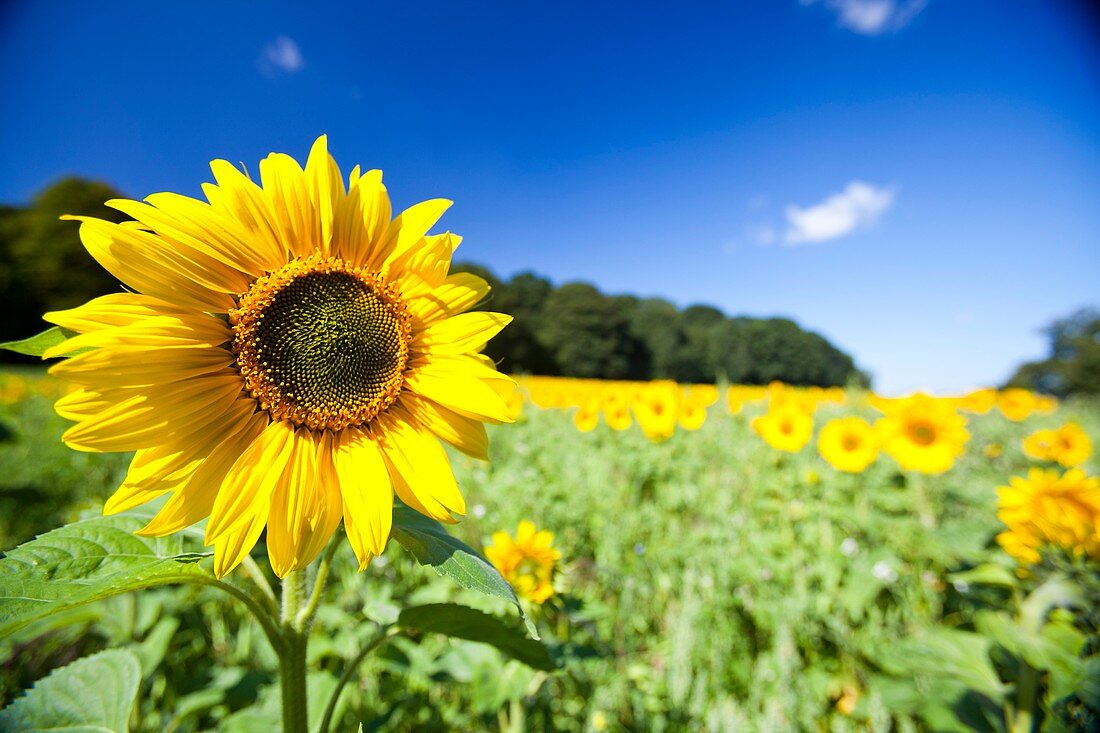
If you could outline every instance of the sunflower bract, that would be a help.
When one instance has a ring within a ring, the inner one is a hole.
[[[258,183],[223,160],[211,163],[215,183],[203,185],[207,202],[164,192],[139,201],[107,202],[136,221],[120,225],[81,216],[80,237],[90,254],[132,292],[108,295],[71,310],[46,314],[47,321],[79,333],[47,354],[55,357],[90,348],[50,369],[78,387],[56,403],[59,414],[76,422],[62,437],[73,449],[91,451],[136,451],[124,482],[104,507],[108,514],[123,511],[168,493],[171,497],[141,533],[156,536],[172,533],[207,517],[206,542],[214,547],[216,574],[222,577],[243,560],[266,527],[271,566],[280,577],[313,561],[342,521],[362,568],[386,547],[395,497],[433,519],[451,523],[466,510],[441,440],[476,458],[487,458],[486,422],[511,422],[515,412],[501,397],[515,386],[478,352],[511,318],[497,313],[466,313],[489,293],[487,283],[471,274],[449,274],[451,256],[461,239],[452,233],[427,234],[451,203],[441,199],[416,204],[394,218],[380,171],[353,170],[345,182],[322,137],[315,141],[304,169],[289,156],[274,153],[261,162]]]

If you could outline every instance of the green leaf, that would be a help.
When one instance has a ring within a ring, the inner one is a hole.
[[[987,585],[1014,588],[1018,586],[1019,580],[1011,571],[1003,566],[991,563],[986,563],[969,570],[948,574],[948,580],[952,582],[963,582],[975,585]]]
[[[0,713],[0,729],[12,733],[29,733],[48,730],[60,733],[127,733],[130,712],[135,700],[141,677],[141,668],[135,656],[126,650],[112,649],[78,660],[40,680],[22,697],[17,699]]]
[[[451,637],[489,644],[509,656],[533,668],[546,671],[554,670],[555,665],[547,647],[542,643],[528,638],[517,628],[507,625],[499,619],[481,611],[458,604],[438,603],[407,608],[401,611],[397,624],[405,628],[425,632],[440,633]]]
[[[25,355],[41,357],[44,352],[53,347],[76,335],[76,332],[54,326],[36,335],[20,340],[0,343],[0,349],[4,349]]]
[[[113,517],[98,517],[70,524],[42,535],[10,551],[0,562],[0,637],[54,613],[107,597],[143,588],[192,581],[213,580],[212,574],[198,564],[207,554],[182,553],[182,541],[177,535],[164,538],[144,538],[132,533],[144,525],[143,519],[121,515]]]
[[[463,587],[511,602],[519,610],[529,634],[535,639],[539,638],[537,631],[520,604],[513,589],[492,564],[466,544],[450,535],[440,523],[423,515],[399,502],[395,502],[392,531],[392,537],[413,554],[420,564],[433,566],[439,574],[449,577]]]

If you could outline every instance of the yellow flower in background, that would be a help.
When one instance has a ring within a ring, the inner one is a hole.
[[[56,403],[59,414],[76,422],[62,437],[69,446],[82,451],[136,451],[125,480],[103,509],[115,514],[170,492],[170,499],[141,533],[156,536],[174,533],[208,516],[205,541],[214,547],[216,575],[223,576],[245,558],[265,528],[271,566],[280,577],[313,561],[342,520],[361,568],[385,548],[390,532],[394,496],[426,515],[447,523],[466,510],[440,439],[475,458],[487,458],[486,422],[510,422],[512,414],[496,390],[510,383],[479,351],[511,318],[496,313],[465,313],[488,294],[486,282],[470,274],[449,275],[451,255],[461,239],[451,234],[427,235],[451,202],[439,199],[416,204],[391,220],[391,204],[379,171],[354,169],[345,183],[322,135],[313,146],[304,169],[288,155],[272,154],[260,163],[258,184],[225,160],[211,163],[215,183],[203,185],[207,202],[169,193],[107,203],[136,220],[122,225],[81,216],[80,236],[89,253],[131,291],[99,297],[76,309],[47,314],[46,320],[79,333],[46,354],[58,356],[90,349],[54,366],[50,372],[81,387]]]
[[[1025,455],[1034,460],[1056,462],[1065,467],[1073,467],[1082,465],[1092,453],[1092,441],[1078,424],[1070,422],[1057,429],[1046,429],[1037,431],[1026,437],[1023,442],[1023,448]]]
[[[573,415],[573,421],[576,428],[583,432],[590,432],[596,429],[599,422],[600,412],[599,404],[596,401],[592,400],[577,408]]]
[[[971,392],[956,400],[958,408],[963,411],[975,414],[986,414],[997,404],[998,398],[998,394],[996,390],[991,388],[983,388]]]
[[[679,414],[678,399],[679,387],[674,382],[656,381],[646,386],[638,396],[633,406],[635,416],[645,435],[652,441],[658,442],[668,439],[674,434]]]
[[[1100,558],[1100,479],[1088,476],[1080,469],[1072,469],[1060,475],[1057,470],[1031,469],[1026,477],[1012,477],[1008,486],[997,487],[999,505],[998,518],[1009,528],[996,537],[1004,550],[1024,564],[1034,564],[1040,561],[1040,549],[1045,546],[1060,548],[1078,557]]]
[[[633,423],[629,403],[625,396],[617,392],[609,392],[604,399],[602,408],[605,421],[613,430],[620,431],[629,429]]]
[[[903,469],[929,474],[943,473],[952,467],[956,458],[961,455],[969,438],[965,420],[956,410],[951,400],[935,398],[919,393],[884,406],[889,412],[875,424],[884,451],[897,461]]]
[[[769,408],[766,413],[753,419],[751,424],[752,428],[768,445],[777,450],[794,453],[799,451],[810,441],[813,430],[813,418],[793,403],[783,403],[778,406]]]
[[[1019,422],[1024,420],[1039,409],[1041,404],[1036,395],[1029,390],[1016,388],[1011,388],[999,393],[997,404],[998,408],[1005,417],[1012,421]]]
[[[879,449],[875,431],[867,421],[858,417],[845,417],[831,420],[823,427],[818,442],[818,449],[823,458],[836,469],[851,473],[861,473],[878,457]]]
[[[705,422],[707,415],[707,404],[700,402],[697,397],[685,396],[679,402],[677,419],[680,427],[691,432],[700,429]]]
[[[554,572],[561,556],[559,551],[552,547],[554,535],[546,530],[539,531],[530,520],[522,520],[519,525],[514,540],[506,531],[497,531],[492,536],[492,545],[485,547],[485,555],[513,587],[518,595],[540,605],[554,595],[553,580]]]

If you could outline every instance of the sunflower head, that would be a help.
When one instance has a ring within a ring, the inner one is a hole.
[[[553,579],[561,554],[553,546],[554,534],[546,530],[537,530],[535,524],[528,520],[522,520],[519,525],[514,539],[505,531],[495,532],[492,536],[492,544],[485,548],[486,556],[516,590],[517,594],[540,605],[554,595]]]
[[[878,441],[872,426],[864,419],[857,417],[846,417],[830,420],[822,429],[818,442],[819,453],[836,469],[850,473],[860,473],[876,460],[879,453]]]
[[[969,438],[965,421],[950,400],[938,399],[919,393],[906,398],[893,401],[883,407],[887,412],[886,416],[877,422],[876,426],[884,451],[892,457],[905,469],[927,474],[938,474],[949,470],[957,457],[963,453],[964,447]]]
[[[500,397],[515,386],[479,351],[511,319],[506,315],[468,311],[488,294],[486,282],[470,274],[450,274],[451,255],[461,240],[452,233],[428,234],[451,202],[440,199],[420,203],[394,217],[380,171],[354,171],[344,180],[322,137],[315,142],[304,169],[288,155],[272,154],[260,163],[258,182],[223,160],[211,163],[214,182],[203,186],[205,201],[168,193],[107,204],[134,218],[122,224],[81,217],[80,237],[91,255],[129,289],[74,309],[46,314],[47,320],[78,333],[46,355],[79,354],[51,368],[78,388],[57,402],[58,412],[76,423],[62,438],[79,451],[136,451],[125,481],[104,507],[111,514],[170,493],[168,501],[142,533],[166,535],[207,517],[206,542],[214,547],[216,574],[224,575],[245,557],[266,527],[270,563],[279,576],[310,563],[342,522],[362,568],[387,545],[395,496],[431,518],[451,523],[466,510],[440,440],[474,457],[487,458],[486,422],[511,422],[513,413]]]
[[[1100,558],[1100,478],[1089,477],[1080,469],[1073,469],[1061,474],[1056,470],[1031,469],[1026,477],[1012,477],[1008,485],[997,488],[999,503],[998,517],[1008,528],[997,540],[1007,552],[1026,565],[1039,562],[1042,546],[1057,548],[1078,557]]]
[[[782,402],[777,405],[772,405],[764,415],[754,418],[751,423],[752,429],[772,448],[780,451],[794,453],[798,452],[810,441],[813,430],[813,417],[799,406],[797,402]]]

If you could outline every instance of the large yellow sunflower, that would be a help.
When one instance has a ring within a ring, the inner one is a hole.
[[[1032,468],[1026,477],[1012,477],[1008,486],[997,487],[999,502],[998,517],[1008,528],[997,536],[998,541],[1007,552],[1023,563],[1034,564],[1040,561],[1040,550],[1044,545],[1061,548],[1078,557],[1100,558],[1100,479],[1088,476],[1080,469],[1072,469],[1060,475],[1058,471]]]
[[[466,510],[440,439],[472,456],[486,458],[487,440],[483,422],[510,422],[510,414],[494,385],[507,380],[479,351],[511,318],[496,313],[464,313],[487,295],[487,283],[471,274],[448,274],[458,236],[426,234],[452,202],[438,199],[416,204],[391,220],[391,205],[379,171],[352,170],[346,185],[322,135],[313,146],[304,169],[288,155],[272,154],[260,163],[258,184],[224,160],[210,164],[216,184],[203,184],[207,202],[167,192],[108,204],[135,219],[121,225],[81,216],[80,238],[92,256],[132,291],[104,296],[71,310],[46,314],[46,320],[78,333],[46,355],[76,354],[50,371],[80,387],[56,403],[59,414],[76,422],[62,437],[69,446],[84,451],[136,451],[124,483],[106,503],[105,513],[120,512],[171,492],[169,500],[141,533],[156,536],[170,534],[207,517],[206,542],[214,547],[216,574],[222,577],[245,558],[266,526],[270,563],[280,577],[315,559],[341,521],[362,568],[385,547],[390,532],[394,492],[405,503],[437,521],[452,522]]]

